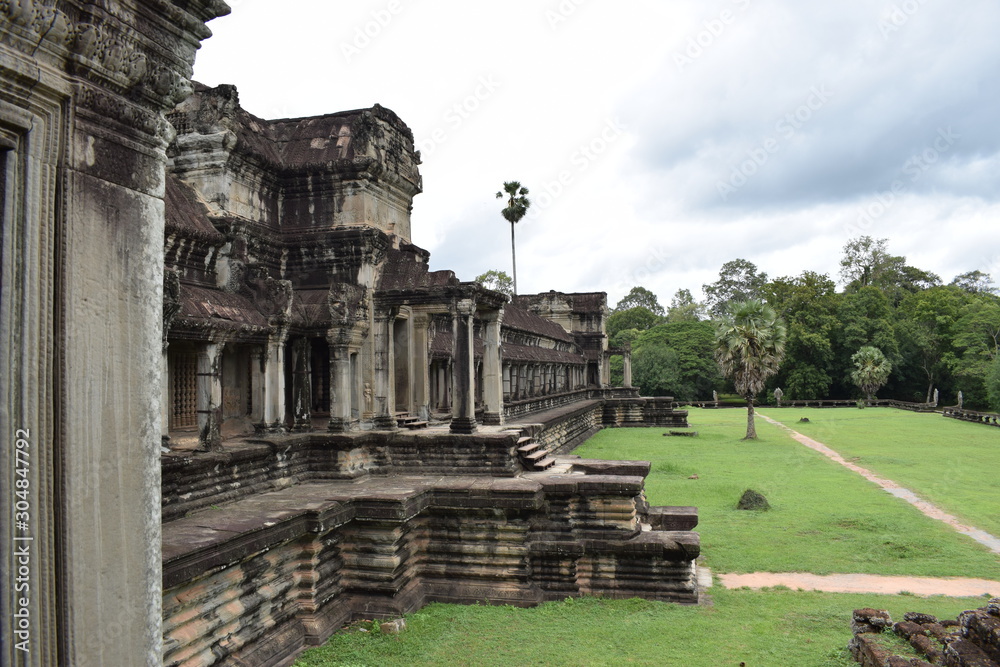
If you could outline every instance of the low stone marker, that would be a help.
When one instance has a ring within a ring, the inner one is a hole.
[[[405,619],[401,618],[392,621],[381,623],[380,630],[382,634],[398,634],[406,629],[406,624]]]
[[[699,432],[695,431],[688,431],[672,430],[662,434],[666,437],[697,437]]]

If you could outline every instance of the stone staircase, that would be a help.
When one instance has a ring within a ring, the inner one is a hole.
[[[428,421],[424,421],[405,412],[400,412],[395,415],[397,423],[400,428],[405,428],[412,430],[427,428],[429,423]]]
[[[520,428],[515,430],[521,434],[517,442],[517,451],[519,459],[526,470],[531,471],[541,471],[551,468],[556,462],[550,451],[535,440],[534,434],[531,433],[531,429]]]

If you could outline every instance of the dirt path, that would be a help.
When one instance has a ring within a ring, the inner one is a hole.
[[[807,573],[758,573],[747,574],[716,574],[718,578],[725,587],[730,589],[744,587],[755,589],[766,587],[785,586],[789,588],[841,593],[861,593],[894,594],[906,592],[921,596],[943,595],[953,597],[976,597],[987,593],[995,597],[1000,597],[1000,582],[981,579],[916,577],[900,576],[885,576],[866,574],[842,574],[818,575]]]
[[[982,530],[964,524],[958,519],[925,500],[920,499],[916,494],[892,481],[881,477],[866,469],[847,461],[839,454],[822,443],[808,437],[761,413],[755,413],[768,422],[785,430],[798,442],[818,452],[876,484],[888,492],[908,502],[928,517],[942,522],[982,544],[995,553],[1000,554],[1000,539]]]

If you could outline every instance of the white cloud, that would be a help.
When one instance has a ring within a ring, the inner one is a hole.
[[[853,232],[890,238],[889,250],[947,279],[975,267],[1000,273],[997,232],[1000,127],[997,123],[1000,7],[988,0],[949,5],[918,0],[872,4],[863,0],[815,4],[758,0],[599,3],[588,0],[515,0],[499,5],[473,5],[447,0],[296,1],[277,8],[263,0],[240,0],[231,16],[216,21],[196,65],[196,78],[207,84],[236,83],[245,109],[264,117],[303,116],[382,103],[400,114],[424,149],[424,192],[414,201],[413,240],[432,251],[432,268],[450,268],[466,280],[489,268],[510,269],[509,230],[494,194],[505,180],[517,179],[530,188],[537,206],[517,228],[520,290],[607,290],[612,304],[634,284],[647,285],[665,304],[680,287],[698,293],[725,261],[743,256],[774,277],[814,270],[836,276],[841,249]],[[911,158],[925,154],[948,127],[960,138],[915,172]],[[904,186],[880,212],[878,201],[898,180]],[[610,138],[608,123],[625,129]],[[735,188],[724,198],[719,183]]]

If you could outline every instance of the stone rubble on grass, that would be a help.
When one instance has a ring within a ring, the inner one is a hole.
[[[863,667],[932,667],[938,665],[945,667],[1000,667],[1000,598],[994,598],[984,607],[963,612],[954,620],[938,620],[932,615],[911,612],[904,614],[904,620],[893,624],[887,611],[868,608],[855,610],[852,619],[852,639],[847,646],[855,660]],[[895,634],[908,642],[924,659],[893,656],[875,640],[875,635],[891,628]]]

